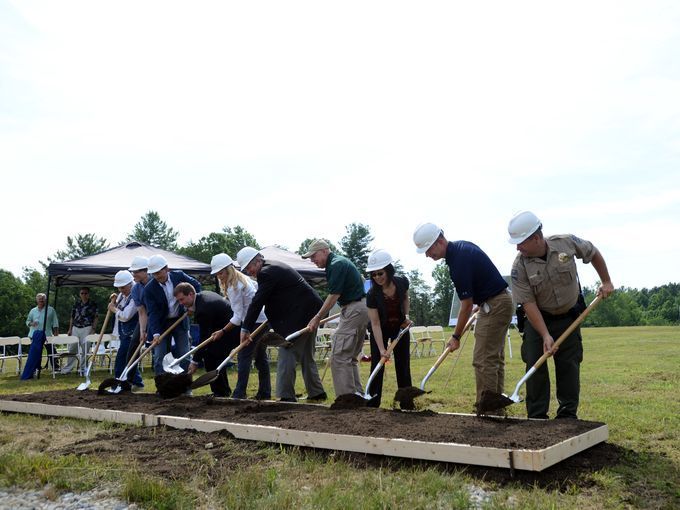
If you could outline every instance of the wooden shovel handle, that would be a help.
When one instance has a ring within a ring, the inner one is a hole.
[[[388,357],[391,354],[399,341],[407,331],[409,331],[411,327],[410,323],[406,328],[402,329],[394,340],[390,342],[386,349],[385,353]],[[379,361],[379,365],[384,365],[386,361],[385,357],[381,356]]]
[[[560,336],[555,342],[553,348],[554,349],[560,346],[566,339],[585,319],[588,315],[602,300],[600,295],[597,295],[587,308],[582,312]],[[538,368],[552,355],[551,352],[546,352],[539,358],[533,366],[534,370]]]
[[[187,316],[189,312],[186,312],[181,316],[170,326],[160,335],[158,339],[158,343],[161,341],[173,331]],[[130,362],[130,367],[132,363],[141,361],[142,358],[152,350],[156,346],[152,343],[148,348],[144,350],[136,360]],[[140,346],[143,342],[140,338]]]
[[[109,322],[110,318],[112,314],[110,310],[107,309],[106,315],[100,331],[99,337],[97,341],[90,359],[90,363],[93,363],[104,335]],[[113,293],[110,297],[110,303],[114,303],[117,298],[117,294]]]

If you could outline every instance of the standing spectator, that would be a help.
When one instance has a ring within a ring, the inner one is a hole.
[[[239,330],[243,320],[257,289],[257,283],[235,269],[233,261],[227,254],[221,253],[211,258],[211,274],[217,277],[222,294],[229,300],[233,314],[227,325],[222,329],[217,331],[217,339],[232,330]],[[269,363],[266,346],[262,341],[251,343],[238,352],[238,376],[237,383],[232,396],[238,399],[246,398],[246,391],[253,359],[258,372],[258,390],[254,398],[261,400],[267,400],[271,398],[271,385]],[[256,320],[255,328],[267,320],[265,314],[262,310]]]
[[[543,236],[541,221],[531,211],[523,211],[510,220],[508,230],[510,237],[509,242],[516,245],[518,253],[512,267],[513,294],[522,307],[528,321],[524,323],[522,347],[522,357],[528,371],[544,353],[551,352],[555,364],[556,394],[559,406],[555,418],[577,418],[580,390],[580,367],[583,357],[582,337],[578,326],[556,350],[553,343],[571,324],[585,308],[585,301],[582,297],[575,260],[579,257],[585,263],[591,262],[602,282],[597,294],[606,299],[614,290],[604,258],[592,243],[571,235]],[[550,400],[550,381],[546,362],[526,382],[526,407],[529,418],[547,419]]]
[[[160,335],[174,323],[185,311],[174,295],[174,287],[181,282],[191,283],[199,293],[202,287],[199,282],[182,271],[176,270],[170,271],[166,259],[161,255],[154,255],[149,260],[148,271],[153,277],[146,286],[143,293],[143,299],[148,316],[147,337],[154,344],[154,375],[160,375],[164,373],[162,361],[165,354],[171,351],[172,340],[174,339],[175,347],[172,354],[176,357],[180,357],[188,352],[190,344],[189,335],[189,321],[188,317],[180,324],[161,342]],[[189,360],[185,359],[179,365],[186,370],[189,364]]]
[[[132,342],[132,337],[135,330],[138,326],[138,311],[132,296],[133,281],[133,276],[128,270],[121,270],[116,273],[114,280],[114,286],[120,291],[115,303],[109,303],[108,309],[114,316],[114,321],[113,334],[118,336],[120,344],[116,356],[114,368],[114,375],[118,379],[126,367],[129,356],[129,351],[134,349]],[[137,366],[131,378],[131,382],[133,391],[143,388],[142,378]]]
[[[257,280],[258,288],[252,300],[241,326],[241,342],[251,342],[250,334],[259,319],[261,310],[266,306],[266,315],[273,330],[284,337],[305,327],[322,302],[315,290],[289,265],[276,261],[267,261],[255,248],[245,247],[237,253],[237,262],[244,272]],[[296,402],[295,386],[296,363],[300,362],[304,381],[310,400],[325,400],[327,396],[322,385],[314,358],[316,329],[297,337],[291,346],[279,347],[277,372],[276,393],[282,402]]]
[[[42,332],[39,341],[45,343],[46,337],[58,335],[59,331],[58,318],[55,309],[51,306],[46,306],[46,295],[43,293],[37,293],[36,298],[37,306],[30,310],[25,324],[29,327],[28,338],[34,339],[34,333],[38,331]],[[54,355],[54,346],[48,344],[48,355]],[[54,369],[59,371],[59,365],[58,361],[54,361]]]
[[[188,283],[179,283],[175,288],[174,292],[178,302],[188,310],[199,327],[200,333],[200,341],[203,342],[215,332],[221,332],[221,335],[216,335],[212,341],[194,353],[193,358],[188,368],[188,373],[193,374],[202,363],[206,371],[215,370],[219,365],[239,343],[239,331],[234,328],[227,331],[226,326],[229,322],[232,315],[232,311],[229,305],[223,297],[216,293],[211,291],[196,292],[194,287]],[[218,373],[217,379],[210,383],[214,396],[221,397],[228,397],[232,394],[226,374],[227,366]]]
[[[68,374],[72,371],[77,359],[79,359],[81,370],[84,369],[89,348],[86,337],[96,331],[97,322],[98,316],[96,303],[90,300],[90,289],[87,287],[82,287],[79,292],[80,301],[76,302],[72,309],[68,332],[68,336],[73,335],[79,339],[79,343],[69,345],[68,352],[74,356],[69,356],[66,365],[61,369],[61,374]]]
[[[325,269],[329,294],[319,311],[309,322],[308,327],[315,332],[320,322],[337,302],[341,308],[341,316],[336,330],[332,337],[331,360],[331,370],[336,396],[363,392],[358,369],[358,357],[361,352],[365,338],[368,319],[363,280],[356,266],[347,258],[331,252],[328,244],[323,240],[314,240],[302,257],[310,259],[317,267]]]
[[[502,393],[504,385],[504,347],[506,335],[513,313],[513,304],[508,285],[486,253],[473,243],[460,240],[451,242],[447,241],[442,230],[433,223],[426,223],[419,226],[412,237],[419,253],[424,253],[435,261],[444,259],[449,269],[451,279],[461,303],[456,325],[448,346],[452,351],[460,348],[460,339],[475,304],[479,307],[476,325],[474,329],[475,343],[473,354],[473,364],[476,381],[476,406],[478,410],[483,391]]]
[[[371,374],[382,358],[389,361],[390,355],[386,353],[386,339],[395,339],[398,335],[400,330],[411,324],[408,313],[410,305],[408,292],[409,282],[405,276],[396,275],[391,255],[386,250],[377,250],[369,255],[367,268],[373,284],[367,294],[366,302],[370,324],[369,328],[371,335]],[[405,333],[393,349],[395,370],[398,388],[410,387],[412,383],[410,368],[410,340],[409,333]],[[376,396],[367,403],[368,407],[380,407],[381,400],[384,370],[380,370],[371,383],[370,392]]]

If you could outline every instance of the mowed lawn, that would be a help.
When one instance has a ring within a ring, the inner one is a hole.
[[[680,508],[680,327],[584,328],[584,357],[579,418],[608,423],[611,444],[618,453],[611,463],[571,474],[560,483],[549,485],[531,482],[531,477],[485,476],[483,469],[470,469],[462,466],[379,458],[229,440],[233,462],[211,464],[207,470],[204,450],[199,444],[195,456],[171,459],[167,462],[187,464],[186,478],[169,480],[129,459],[112,456],[64,456],[54,452],[62,446],[91,438],[120,426],[63,419],[45,419],[29,416],[0,414],[0,485],[39,488],[49,484],[48,491],[83,490],[102,484],[113,485],[121,497],[147,508],[270,508],[569,508],[588,509],[611,508]],[[459,359],[454,352],[427,383],[432,392],[419,400],[424,407],[438,411],[471,412],[474,401],[474,379],[470,362],[474,338],[468,336]],[[47,372],[37,381],[19,382],[10,363],[6,363],[0,381],[0,394],[75,388],[81,380],[74,376],[58,376],[53,380]],[[511,339],[513,358],[506,349],[506,390],[510,392],[526,370],[520,358],[520,338],[514,330]],[[435,355],[412,358],[413,383],[417,385],[436,359]],[[394,368],[388,363],[383,394],[383,407],[390,408],[395,389]],[[522,403],[508,407],[510,415],[526,416]],[[92,388],[110,374],[98,369],[94,374]],[[334,399],[329,371],[324,380],[330,399]],[[147,391],[154,391],[149,368],[145,369]],[[369,363],[361,363],[362,381],[368,380]],[[301,378],[297,379],[300,395],[304,393]],[[256,392],[254,375],[249,393]],[[230,370],[230,382],[235,385],[235,373]],[[553,417],[556,407],[555,401],[550,408]],[[209,393],[207,387],[194,394]],[[441,343],[434,350],[441,352]]]

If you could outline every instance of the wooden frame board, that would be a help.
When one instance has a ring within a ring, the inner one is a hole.
[[[103,421],[142,426],[154,426],[163,425],[174,428],[210,432],[226,430],[236,438],[282,444],[380,455],[533,471],[541,471],[567,458],[608,439],[608,426],[604,425],[546,448],[538,450],[495,448],[452,443],[440,443],[389,438],[371,437],[293,430],[276,427],[172,416],[48,404],[0,400],[0,411]]]

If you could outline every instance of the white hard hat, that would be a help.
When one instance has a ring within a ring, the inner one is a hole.
[[[368,258],[366,270],[369,272],[378,270],[384,268],[393,262],[391,255],[384,249],[377,249],[370,254]]]
[[[120,270],[115,274],[113,286],[117,288],[123,287],[133,282],[133,277],[131,273],[127,270]]]
[[[131,266],[127,269],[130,271],[136,271],[148,268],[149,260],[147,257],[139,256],[135,256],[131,264]]]
[[[159,271],[168,265],[167,260],[161,255],[154,255],[149,259],[148,270],[149,274],[153,274]]]
[[[240,250],[237,254],[237,262],[241,269],[242,270],[252,261],[255,256],[259,254],[258,250],[252,247],[246,246]]]
[[[508,241],[512,244],[520,244],[538,230],[541,226],[541,222],[535,214],[529,211],[524,211],[515,215],[510,221],[508,227],[508,232],[510,237]]]
[[[443,231],[436,225],[432,223],[423,223],[417,227],[413,235],[413,240],[417,248],[417,253],[424,253],[432,246]]]
[[[224,253],[219,253],[221,254],[214,255],[211,260],[211,275],[214,275],[223,269],[233,264],[234,262],[230,256]]]

